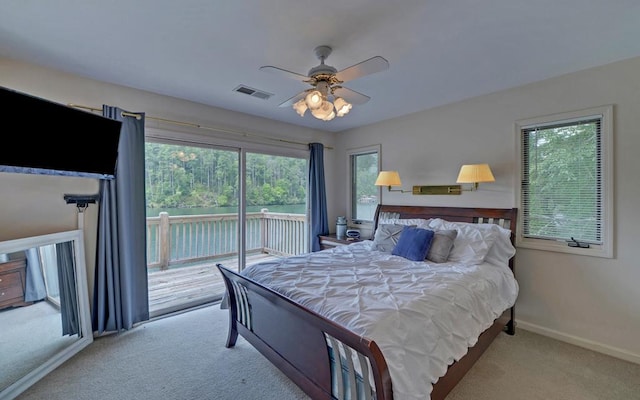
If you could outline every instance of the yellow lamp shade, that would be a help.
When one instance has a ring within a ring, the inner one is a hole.
[[[397,171],[380,171],[375,183],[376,186],[400,186],[402,185],[400,177]]]
[[[469,183],[490,182],[494,182],[495,179],[490,168],[488,164],[474,164],[470,165],[464,165],[461,167],[456,183]]]

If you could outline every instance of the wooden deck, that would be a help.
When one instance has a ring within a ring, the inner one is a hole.
[[[150,318],[211,302],[219,301],[225,293],[224,281],[215,264],[219,262],[225,265],[234,266],[238,264],[237,259],[228,259],[214,262],[209,262],[197,265],[180,267],[162,271],[153,271],[148,273],[149,308]],[[260,262],[274,259],[279,257],[267,254],[247,255],[246,262],[247,266]]]

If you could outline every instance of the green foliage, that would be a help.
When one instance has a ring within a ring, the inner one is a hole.
[[[356,193],[357,199],[368,197],[376,197],[378,189],[374,184],[378,173],[378,153],[371,153],[367,154],[357,155],[355,158],[355,164],[354,172],[356,176]]]
[[[234,151],[153,143],[145,143],[146,197],[148,208],[180,208],[238,206],[239,188],[239,154]],[[247,205],[279,205],[302,204],[306,203],[307,163],[304,159],[251,153],[247,154],[246,179]]]
[[[532,130],[526,133],[528,170],[530,223],[529,233],[540,236],[568,238],[572,236],[586,240],[598,241],[599,230],[595,217],[598,211],[599,189],[597,164],[598,156],[598,128],[595,122],[544,129]]]

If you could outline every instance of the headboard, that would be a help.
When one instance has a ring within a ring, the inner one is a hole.
[[[494,223],[512,231],[512,239],[515,235],[517,220],[517,208],[510,208],[506,209],[496,208],[475,208],[453,207],[410,206],[398,205],[390,205],[378,204],[374,218],[374,232],[378,225],[378,222],[381,217],[388,218],[421,218],[425,219],[434,218],[439,218],[451,221],[475,223]]]
[[[517,224],[517,208],[475,208],[453,207],[410,206],[398,205],[390,205],[378,204],[374,218],[374,233],[378,226],[378,221],[383,218],[421,218],[425,219],[434,218],[440,218],[450,221],[474,223],[493,223],[507,229],[511,230],[511,242],[515,245],[515,235]],[[513,271],[513,257],[508,264]]]

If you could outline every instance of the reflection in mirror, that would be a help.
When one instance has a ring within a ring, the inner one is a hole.
[[[84,258],[84,247],[81,231],[77,230],[22,239],[0,242],[0,399],[12,399],[56,367],[93,341],[90,318]]]

